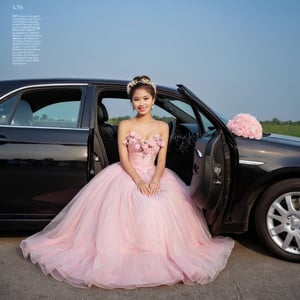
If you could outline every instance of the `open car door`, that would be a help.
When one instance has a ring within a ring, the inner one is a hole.
[[[231,164],[231,160],[230,149],[226,142],[224,135],[222,131],[214,131],[213,133],[200,138],[196,143],[195,148],[193,168],[193,175],[191,185],[191,191],[192,197],[197,206],[203,209],[208,225],[212,233],[215,234],[219,233],[222,225],[226,217],[226,212],[230,209],[233,190],[233,168]]]
[[[207,116],[214,125],[213,129],[203,135],[196,141],[194,153],[193,171],[193,175],[191,183],[191,195],[196,205],[202,209],[204,213],[212,234],[218,234],[221,230],[224,222],[230,209],[233,197],[236,179],[236,174],[238,157],[236,144],[234,138],[225,125],[206,105],[184,86],[180,85],[179,90],[194,101],[192,103],[197,103],[198,109]]]

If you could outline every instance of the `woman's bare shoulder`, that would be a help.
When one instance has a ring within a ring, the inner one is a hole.
[[[132,122],[129,118],[128,120],[123,120],[119,122],[118,127],[118,132],[124,134],[128,133],[128,132],[131,127]]]
[[[157,127],[161,129],[159,130],[165,132],[169,130],[169,127],[167,123],[163,121],[157,120]]]
[[[121,127],[126,127],[131,126],[132,122],[132,119],[125,119],[127,120],[123,120],[119,122],[118,126]]]

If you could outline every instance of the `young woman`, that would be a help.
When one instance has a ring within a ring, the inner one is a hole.
[[[225,266],[234,245],[233,239],[222,237],[211,237],[202,213],[193,207],[188,188],[175,173],[165,167],[168,138],[168,125],[152,118],[151,111],[156,95],[156,87],[148,76],[140,76],[133,79],[128,85],[128,92],[133,108],[136,112],[136,117],[120,122],[118,130],[118,145],[120,161],[107,167],[90,181],[58,215],[40,232],[22,241],[20,246],[25,257],[30,256],[32,262],[40,266],[44,274],[50,274],[57,279],[78,287],[89,287],[93,285],[105,288],[132,288],[174,284],[180,282],[188,284],[197,283],[204,284],[214,280]]]

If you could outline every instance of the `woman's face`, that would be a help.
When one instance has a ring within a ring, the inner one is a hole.
[[[142,115],[146,115],[146,114],[151,112],[152,107],[154,103],[154,99],[152,96],[146,89],[142,88],[137,88],[139,89],[136,89],[132,97],[132,101],[133,109],[137,111],[138,114]]]

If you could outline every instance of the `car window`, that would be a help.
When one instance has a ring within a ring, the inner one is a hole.
[[[108,115],[108,120],[107,122],[113,125],[118,125],[118,124],[121,120],[128,119],[134,116],[135,115],[130,102],[129,99],[117,98],[102,98],[101,101],[105,107],[107,111]]]
[[[201,118],[204,130],[204,133],[211,131],[215,129],[215,126],[213,124],[204,114],[200,113]]]
[[[187,103],[176,99],[170,99],[170,100],[174,106],[175,106],[184,112],[188,115],[195,119],[195,115],[193,110],[190,104]]]
[[[11,97],[9,101],[5,101],[1,103],[0,104],[0,125],[6,125],[10,122],[11,118],[12,115],[14,111],[18,100],[20,96],[18,94]]]
[[[4,102],[0,104],[0,124],[15,126],[25,126],[48,127],[77,128],[82,93],[81,88],[71,88],[65,87],[63,88],[40,88],[33,90],[29,90],[17,94],[8,99]]]
[[[56,127],[73,128],[77,127],[80,102],[79,100],[76,101],[60,102],[48,105],[40,109],[33,113],[33,126],[48,127]]]

